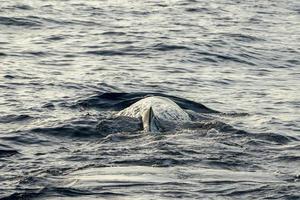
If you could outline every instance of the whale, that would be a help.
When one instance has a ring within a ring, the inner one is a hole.
[[[97,125],[96,128],[102,136],[113,133],[135,133],[141,131],[152,133],[161,133],[173,131],[177,131],[186,129],[193,130],[200,130],[198,129],[206,130],[219,127],[224,128],[231,129],[233,128],[224,123],[217,120],[214,115],[207,113],[208,108],[202,112],[196,112],[192,110],[184,109],[181,107],[174,101],[167,97],[159,96],[147,96],[143,98],[115,113],[113,113],[107,117],[101,119]],[[211,113],[217,113],[216,111],[212,110]]]
[[[138,120],[141,124],[142,130],[149,132],[163,132],[171,129],[181,124],[191,121],[191,118],[188,113],[179,106],[173,101],[167,97],[155,96],[151,96],[140,100],[126,108],[118,112],[116,116],[122,117],[126,117]]]

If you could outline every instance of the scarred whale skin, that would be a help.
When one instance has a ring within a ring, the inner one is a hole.
[[[119,112],[116,116],[126,116],[136,118],[141,118],[143,124],[144,130],[152,132],[157,132],[161,131],[166,123],[176,124],[181,123],[187,122],[191,120],[189,114],[187,113],[174,102],[166,97],[154,96],[150,96],[152,97],[147,97],[133,104],[127,108]]]

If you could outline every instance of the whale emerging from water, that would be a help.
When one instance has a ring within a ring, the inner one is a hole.
[[[195,130],[203,130],[203,131],[211,129],[225,131],[235,130],[233,127],[218,120],[218,116],[224,114],[220,112],[210,109],[200,104],[190,101],[189,102],[193,109],[184,109],[169,98],[160,96],[148,96],[132,104],[128,107],[110,116],[107,116],[103,118],[99,118],[100,120],[96,127],[100,134],[105,135],[113,133],[130,132],[144,131],[154,133],[184,130],[184,129]]]
[[[161,132],[165,132],[182,129],[191,129],[206,128],[215,127],[215,124],[219,122],[212,121],[212,118],[204,113],[196,113],[191,110],[184,110],[172,100],[166,97],[158,96],[149,96],[151,97],[146,97],[134,103],[128,107],[120,111],[114,115],[108,118],[102,120],[98,123],[96,127],[101,134],[106,134],[122,132],[134,132],[143,130],[147,132],[157,133]]]
[[[177,126],[179,124],[183,124],[183,123],[191,121],[189,114],[180,107],[174,102],[166,97],[156,96],[150,96],[152,97],[147,97],[133,104],[127,108],[119,112],[116,116],[124,116],[132,118],[139,119],[142,124],[142,128],[146,131],[153,132],[160,132],[165,131]]]

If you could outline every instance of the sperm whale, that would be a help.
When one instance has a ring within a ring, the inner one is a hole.
[[[196,112],[192,110],[187,110],[182,108],[176,103],[169,98],[160,96],[148,96],[134,103],[129,106],[105,119],[100,120],[96,127],[101,134],[105,134],[125,132],[130,132],[143,131],[153,133],[158,133],[188,129],[192,130],[199,129],[207,130],[213,128],[223,127],[231,128],[230,126],[215,119],[215,117],[210,115],[208,111],[212,113],[219,113],[216,111],[205,108],[203,112]],[[203,111],[203,107],[201,104],[201,108]]]
[[[173,101],[165,97],[157,96],[150,96],[152,97],[147,97],[135,103],[121,111],[116,116],[125,116],[133,118],[141,119],[143,130],[151,132],[160,132],[169,129],[173,126],[187,122],[191,120],[190,115],[186,112]]]

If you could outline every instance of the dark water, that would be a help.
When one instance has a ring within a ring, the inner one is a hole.
[[[57,1],[53,0],[15,1],[0,0],[0,199],[7,199],[215,199],[300,199],[300,110],[300,2],[295,0],[253,1],[222,0],[218,1],[177,0],[171,1],[85,1],[75,0]],[[149,94],[153,94],[170,97],[183,108],[199,113],[205,112],[213,118],[206,126],[198,129],[186,129],[160,134],[116,132],[110,135],[97,131],[95,127],[100,119],[106,118]]]

